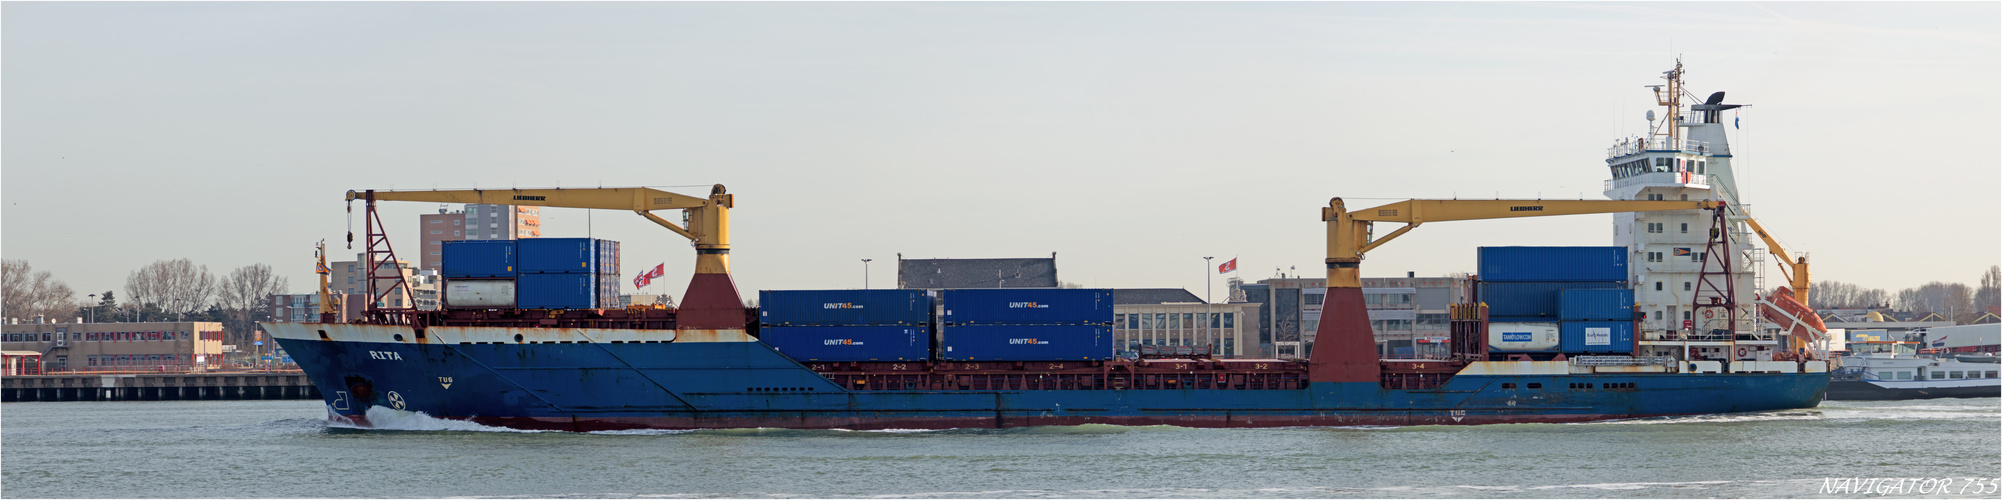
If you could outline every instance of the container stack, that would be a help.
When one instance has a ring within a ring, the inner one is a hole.
[[[1113,357],[1112,335],[1113,291],[1106,289],[997,288],[993,289],[955,289],[942,291],[942,338],[939,358],[949,361],[1021,361],[1108,360]]]
[[[590,309],[619,307],[619,245],[617,241],[588,238],[535,238],[516,240],[518,251],[517,305],[523,309]]]
[[[1489,346],[1492,353],[1516,353],[1560,351],[1575,353],[1604,352],[1632,352],[1632,312],[1633,294],[1628,284],[1627,254],[1625,247],[1481,247],[1478,254],[1479,300],[1488,305],[1490,315]],[[1611,324],[1624,321],[1624,327]]]
[[[1560,293],[1560,311],[1562,334],[1562,351],[1572,353],[1633,353],[1634,293],[1632,289],[1616,289],[1570,289]]]
[[[931,358],[932,299],[922,290],[803,290],[769,291],[759,293],[760,339],[794,361],[810,362],[877,361],[925,361]]]
[[[515,240],[466,240],[462,241],[446,241],[442,243],[440,275],[444,280],[443,304],[448,308],[463,309],[474,308],[483,309],[516,307],[518,266],[517,249]]]

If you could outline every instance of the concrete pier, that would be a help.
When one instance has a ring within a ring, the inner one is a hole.
[[[0,402],[53,401],[161,401],[184,400],[266,400],[321,399],[321,394],[302,372],[246,373],[217,372],[212,373],[140,374],[75,374],[8,376],[0,379]]]

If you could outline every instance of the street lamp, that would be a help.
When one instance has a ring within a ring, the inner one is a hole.
[[[88,318],[87,322],[94,323],[94,312],[98,302],[96,300],[97,294],[87,294],[91,299],[91,304],[89,307],[89,311],[87,314]]]
[[[868,258],[860,259],[864,265],[865,269],[865,290],[869,289],[869,279],[868,264],[873,260]]]

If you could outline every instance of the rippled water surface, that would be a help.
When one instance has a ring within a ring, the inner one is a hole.
[[[1232,497],[1867,497],[1872,495],[1821,492],[1828,478],[1956,478],[1944,496],[1996,497],[1995,490],[1959,489],[1966,479],[2002,477],[2002,401],[1987,399],[1828,403],[1810,410],[1593,423],[1371,428],[1211,429],[1101,426],[925,431],[809,431],[772,429],[595,433],[518,432],[410,415],[371,415],[401,430],[362,430],[329,425],[319,401],[10,403],[0,406],[0,497],[50,497],[1023,497],[1027,498]]]

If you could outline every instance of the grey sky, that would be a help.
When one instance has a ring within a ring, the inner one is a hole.
[[[741,290],[860,287],[863,258],[873,258],[874,285],[894,284],[894,258],[1035,257],[1057,252],[1061,278],[1096,287],[1204,287],[1203,255],[1238,259],[1248,282],[1286,267],[1317,275],[1323,254],[1318,208],[1337,195],[1360,207],[1409,197],[1601,197],[1605,146],[1642,129],[1657,78],[1682,54],[1693,92],[1728,91],[1745,125],[1733,138],[1742,186],[1754,212],[1794,249],[1811,253],[1817,277],[1894,290],[1934,280],[1972,283],[2002,249],[1998,145],[2002,55],[1998,3],[1114,4],[37,3],[0,4],[4,251],[89,293],[121,287],[128,271],[157,259],[190,258],[218,273],[256,261],[279,267],[299,293],[311,290],[311,243],[323,238],[338,247],[349,224],[340,196],[349,189],[669,185],[694,195],[719,182],[736,194],[733,265]],[[1477,245],[1610,245],[1610,215],[1428,225],[1369,255],[1365,276],[1470,272]],[[627,269],[667,262],[666,290],[679,296],[694,256],[683,240],[628,213],[601,212],[588,219],[593,235],[624,240]],[[415,261],[415,215],[436,205],[385,204],[392,238]],[[545,236],[585,236],[587,219],[580,210],[544,209]]]

